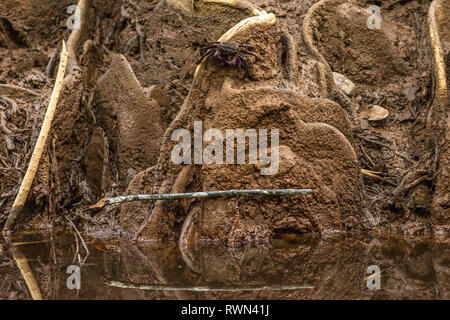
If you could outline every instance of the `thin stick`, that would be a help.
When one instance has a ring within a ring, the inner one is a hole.
[[[24,88],[19,86],[8,84],[0,84],[0,90],[1,92],[5,91],[10,92],[17,91],[21,91],[24,93],[35,96],[40,96],[40,94],[32,90]]]
[[[366,152],[362,145],[362,143],[360,146],[363,153],[370,162],[372,166],[373,169],[375,166],[374,162],[372,160]]]
[[[74,233],[74,235],[76,242],[76,252],[73,259],[72,264],[74,264],[76,260],[77,256],[78,258],[78,262],[81,263],[81,257],[79,253],[79,243],[78,239],[77,234]]]
[[[57,57],[58,55],[56,51],[52,53],[49,61],[45,71],[46,76],[50,78],[53,74],[55,65],[57,60]]]
[[[359,135],[357,135],[358,138],[364,141],[378,145],[386,148],[393,151],[394,153],[395,154],[408,161],[409,162],[411,162],[411,160],[394,149],[390,146],[386,144],[373,140],[369,139]]]
[[[7,231],[11,230],[18,216],[21,212],[23,208],[32,185],[47,139],[58,102],[63,80],[64,78],[67,62],[67,52],[65,43],[63,40],[63,49],[61,53],[61,58],[55,85],[53,90],[40,133],[29,164],[24,178],[21,184],[20,188],[9,215],[3,231]]]
[[[48,243],[51,241],[49,240],[38,240],[40,241],[23,242],[16,242],[11,244],[14,246],[20,246],[31,245],[44,243]]]
[[[170,200],[188,198],[207,198],[224,196],[227,197],[234,197],[250,195],[282,196],[291,195],[308,195],[313,193],[313,189],[268,189],[264,190],[258,189],[253,190],[233,190],[215,191],[199,192],[185,193],[163,194],[142,194],[121,196],[112,198],[104,198],[94,205],[88,208],[91,209],[102,208],[108,205],[127,202],[147,200]]]
[[[380,180],[393,186],[397,186],[397,185],[384,178],[377,175],[376,173],[380,173],[378,172],[371,171],[369,170],[361,169],[361,173],[364,175]]]
[[[83,238],[73,222],[72,221],[72,220],[65,215],[64,216],[69,222],[73,228],[80,239],[86,252],[86,255],[81,263],[81,264],[85,264],[84,263],[89,255],[90,255],[90,253],[86,244]]]

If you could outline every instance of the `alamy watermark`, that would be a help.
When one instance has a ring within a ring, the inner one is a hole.
[[[77,289],[75,290],[80,290],[81,286],[81,270],[80,266],[76,265],[70,265],[65,272],[71,275],[67,278],[66,284],[68,289],[72,290]]]
[[[67,23],[67,25],[68,29],[73,30],[79,30],[81,27],[81,12],[80,8],[76,5],[72,5],[67,8],[67,13],[72,15],[68,18]]]
[[[370,265],[372,266],[367,267],[366,273],[369,274],[365,279],[367,288],[371,290],[377,290],[381,289],[381,271],[379,266],[375,265]]]
[[[382,17],[381,14],[381,9],[378,5],[372,5],[367,8],[367,12],[372,15],[367,19],[367,20],[366,24],[368,29],[373,30],[380,30],[381,28]]]
[[[194,125],[193,140],[190,132],[186,129],[177,129],[172,132],[171,140],[179,143],[172,148],[171,157],[172,162],[177,165],[184,164],[205,164],[209,165],[216,164],[261,164],[260,175],[273,175],[277,173],[279,168],[279,129],[270,129],[270,148],[268,144],[268,129],[226,129],[223,133],[220,129],[211,128],[203,132],[203,125],[202,121],[194,121]],[[208,143],[204,147],[204,142]],[[246,151],[248,149],[248,158]]]

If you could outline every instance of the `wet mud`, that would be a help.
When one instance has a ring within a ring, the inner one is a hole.
[[[70,1],[17,2],[5,0],[0,5],[0,225],[4,224],[30,158],[53,86],[61,40],[68,39],[70,61],[52,130],[24,212],[17,224],[17,230],[63,225],[70,230],[69,219],[81,230],[92,234],[121,232],[128,240],[177,240],[182,250],[202,241],[217,241],[233,246],[250,243],[267,243],[286,234],[308,234],[325,237],[338,232],[369,233],[389,232],[403,236],[431,235],[448,239],[450,206],[449,191],[449,99],[448,88],[450,36],[448,21],[449,1],[383,1],[380,6],[382,21],[379,29],[371,27],[370,1],[323,0],[319,1],[238,1],[204,0],[118,1],[82,0],[82,29],[70,31],[66,25]],[[278,129],[280,134],[279,169],[274,175],[261,175],[262,164],[205,164],[175,165],[171,159],[174,131],[181,128],[193,131],[195,121],[202,121],[203,129]],[[264,197],[142,202],[118,205],[95,212],[86,209],[102,197],[141,193],[170,193],[235,189],[267,189],[271,188],[313,188],[314,195],[271,198]],[[247,57],[249,72],[228,66],[214,59],[207,59],[197,65],[201,47],[218,40],[251,45],[256,55]],[[339,72],[355,85],[349,92],[333,78]],[[376,119],[372,110],[383,110],[384,116]]]

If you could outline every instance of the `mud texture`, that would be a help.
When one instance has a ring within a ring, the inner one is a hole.
[[[264,242],[287,233],[316,233],[325,236],[340,231],[388,230],[410,235],[433,233],[447,238],[449,230],[449,97],[448,90],[450,33],[448,21],[449,1],[383,1],[380,5],[382,17],[381,29],[368,29],[370,1],[275,1],[265,0],[224,2],[219,0],[177,1],[170,0],[109,2],[98,0],[83,1],[82,33],[66,28],[68,1],[36,1],[32,4],[5,0],[0,3],[0,210],[0,225],[4,222],[29,160],[52,88],[61,39],[69,39],[70,63],[52,132],[24,213],[17,228],[45,227],[50,224],[67,223],[64,215],[89,232],[122,230],[132,238],[144,240],[177,239],[184,246],[204,240],[219,240],[232,245],[253,242]],[[171,140],[174,130],[184,128],[193,133],[194,121],[202,121],[203,129],[276,129],[280,131],[279,170],[275,175],[260,175],[263,164],[227,165],[174,165],[170,155],[177,142]],[[248,198],[130,203],[103,210],[94,214],[85,208],[102,197],[122,194],[206,191],[246,188],[313,188],[314,195],[277,198]],[[218,40],[253,45],[257,57],[248,57],[249,74],[209,58],[197,66],[201,46]],[[355,93],[347,97],[334,82],[332,72],[340,72],[356,85]],[[380,122],[368,121],[367,112],[373,104],[389,110],[388,118]],[[363,176],[361,168],[375,173]]]

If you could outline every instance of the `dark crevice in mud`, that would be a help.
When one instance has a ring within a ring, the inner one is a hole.
[[[292,228],[283,228],[277,229],[273,232],[275,233],[273,237],[273,239],[295,239],[295,238],[305,234],[300,230],[299,230],[296,228],[290,227]]]
[[[1,17],[0,18],[0,32],[4,38],[2,42],[10,42],[11,40],[15,46],[24,48],[29,46],[28,42],[25,35],[21,32],[15,29],[12,24],[8,19]],[[8,43],[7,43],[3,46],[8,46]]]

